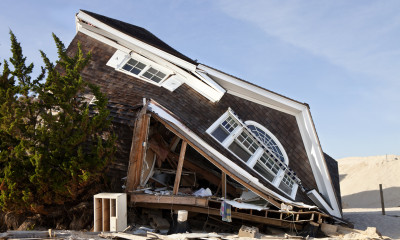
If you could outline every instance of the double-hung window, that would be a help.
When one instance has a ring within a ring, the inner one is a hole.
[[[290,195],[292,195],[293,187],[294,189],[295,181],[286,173],[285,173],[283,178],[279,186],[279,188],[287,194]]]
[[[271,182],[273,182],[280,170],[280,168],[276,162],[272,159],[265,153],[263,153],[261,157],[258,159],[253,168],[258,172],[264,177]]]
[[[230,150],[236,155],[244,161],[247,162],[260,146],[252,138],[249,133],[248,133],[244,130],[242,130],[242,131],[234,140],[229,146],[228,149]]]

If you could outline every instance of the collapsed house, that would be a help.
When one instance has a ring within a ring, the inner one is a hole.
[[[132,207],[178,210],[187,210],[192,213],[220,216],[221,204],[232,211],[222,212],[225,221],[239,220],[286,228],[293,227],[300,230],[308,223],[319,224],[325,221],[340,220],[342,216],[337,162],[322,151],[308,105],[273,92],[188,58],[142,28],[81,9],[76,16],[77,33],[67,51],[75,52],[79,41],[83,52],[92,52],[92,61],[81,74],[85,80],[98,85],[109,98],[109,106],[118,140],[117,159],[109,169],[115,180],[115,191],[125,191],[128,195],[128,205]]]

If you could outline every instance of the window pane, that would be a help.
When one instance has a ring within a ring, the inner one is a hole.
[[[280,160],[284,161],[284,158],[282,152],[275,141],[264,131],[261,129],[253,125],[249,125],[247,126],[251,131],[251,132],[255,134],[255,136],[257,136],[259,140],[261,140],[271,152],[275,154]]]
[[[252,153],[256,153],[254,152],[258,149],[259,145],[255,142],[254,141],[244,130],[237,138],[239,142],[240,142]]]
[[[141,70],[142,70],[147,66],[144,64],[139,62],[139,63],[135,66]]]
[[[274,175],[269,171],[259,162],[258,161],[254,167],[255,170],[271,182],[274,180],[275,175]]]
[[[249,161],[248,160],[251,156],[250,154],[237,143],[234,140],[231,145],[229,147],[230,150],[234,153],[240,158],[245,161]]]
[[[291,195],[292,189],[294,184],[294,180],[286,173],[279,186],[279,188],[288,194]]]
[[[152,77],[152,74],[148,72],[145,72],[142,76],[149,79]]]
[[[220,125],[219,127],[215,129],[212,133],[212,137],[213,135],[218,141],[222,142],[227,138],[228,134]]]
[[[290,188],[282,181],[279,186],[280,189],[289,195],[291,195],[292,189]]]
[[[269,157],[269,156],[264,153],[259,160],[263,165],[272,171],[275,175],[277,174],[279,170],[279,166],[270,158]]]
[[[167,75],[161,72],[159,72],[155,75],[161,79],[162,79]]]
[[[128,62],[130,65],[134,66],[139,62],[133,59],[130,59]]]
[[[167,75],[153,68],[151,68],[147,70],[142,76],[148,79],[158,83]]]
[[[125,64],[122,68],[127,71],[130,71],[132,68],[133,67],[127,64]]]
[[[153,68],[151,68],[147,71],[150,73],[155,74],[157,73],[157,70]]]
[[[129,72],[131,72],[137,75],[141,72],[141,69],[139,69],[135,67],[136,68],[134,68]]]
[[[227,130],[229,131],[227,132],[232,132],[238,125],[238,124],[233,118],[229,116],[226,120],[222,122],[222,126]]]
[[[161,81],[163,79],[156,76],[154,76],[150,79],[153,81],[157,82],[157,83]]]

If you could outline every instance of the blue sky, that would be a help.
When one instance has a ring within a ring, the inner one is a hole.
[[[336,158],[390,154],[400,154],[400,13],[400,1],[370,1],[366,0],[342,1],[311,0],[307,1],[270,1],[258,0],[248,1],[214,0],[189,1],[185,0],[111,1],[17,1],[1,0],[0,5],[0,59],[8,58],[10,46],[8,31],[12,29],[23,46],[24,53],[37,67],[42,64],[38,50],[44,50],[51,59],[56,60],[56,52],[51,35],[53,31],[67,46],[75,34],[74,16],[81,8],[144,27],[176,49],[191,58],[266,88],[310,105],[317,131],[324,151]]]

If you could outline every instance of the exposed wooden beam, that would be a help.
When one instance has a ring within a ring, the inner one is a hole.
[[[171,141],[170,145],[169,146],[170,151],[175,152],[175,150],[180,140],[180,139],[176,134]]]
[[[236,212],[231,212],[232,218],[265,224],[274,226],[278,227],[289,228],[294,227],[298,230],[301,230],[303,227],[302,223],[296,223],[282,220],[278,219],[268,218],[262,216],[252,215],[246,213]],[[162,204],[154,203],[136,203],[135,206],[140,207],[151,208],[164,209],[183,210],[187,210],[187,211],[200,213],[212,215],[220,216],[220,209],[200,207],[196,206],[181,205],[177,205],[161,203]]]
[[[281,207],[281,205],[277,200],[254,187],[232,173],[232,171],[228,169],[210,156],[211,155],[205,151],[207,150],[203,150],[193,143],[192,143],[182,134],[176,130],[167,122],[156,114],[152,114],[152,116],[164,125],[165,127],[176,135],[177,135],[182,139],[188,142],[188,144],[203,156],[217,167],[228,175],[233,179],[252,191],[261,197],[268,201],[275,206],[279,208]]]
[[[135,206],[138,203],[162,203],[176,205],[190,205],[206,207],[208,206],[208,199],[206,198],[201,198],[193,196],[159,196],[147,194],[130,194],[130,202],[131,206]]]
[[[132,191],[136,189],[140,182],[141,171],[144,158],[146,154],[148,133],[149,132],[150,116],[149,114],[146,114],[147,109],[147,105],[145,105],[138,114],[135,123],[133,133],[131,148],[129,158],[129,164],[127,176],[126,190],[124,191],[128,192]]]
[[[196,172],[196,176],[201,176],[205,179],[206,179],[210,182],[215,184],[221,181],[220,177],[215,175],[211,172],[206,169],[205,169],[198,165],[193,161],[191,159],[185,158],[184,164],[184,168],[190,171]],[[227,182],[227,191],[228,193],[232,193],[234,195],[236,192],[236,188],[232,185]],[[168,155],[167,159],[171,159],[176,160],[172,162],[175,163],[178,159],[178,154],[170,152]]]
[[[221,181],[222,193],[222,197],[226,199],[227,195],[226,195],[227,193],[226,184],[227,186],[226,181],[226,173],[224,172],[222,172]]]
[[[175,196],[178,192],[181,178],[183,164],[184,162],[185,153],[186,151],[187,141],[182,141],[182,143],[179,158],[176,175],[174,184],[173,193]]]

